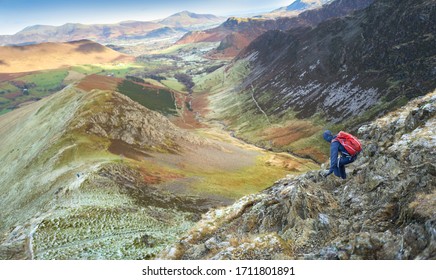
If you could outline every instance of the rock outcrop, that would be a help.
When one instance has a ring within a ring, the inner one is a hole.
[[[343,180],[331,177],[323,178],[317,170],[299,176],[284,178],[263,192],[244,197],[232,206],[208,212],[198,224],[175,245],[165,250],[159,257],[166,259],[436,259],[436,251],[436,91],[419,99],[414,100],[404,107],[360,128],[358,134],[364,145],[364,150],[357,161],[348,166],[349,179]]]

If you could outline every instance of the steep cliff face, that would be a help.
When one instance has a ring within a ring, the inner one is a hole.
[[[229,207],[208,212],[199,223],[174,246],[166,249],[159,257],[171,259],[436,259],[436,151],[436,91],[420,99],[416,99],[404,107],[360,128],[358,136],[363,140],[364,151],[356,162],[348,166],[349,178],[345,180],[321,177],[318,171],[312,171],[301,176],[284,178],[263,192],[245,197]]]
[[[305,118],[310,117],[317,113],[323,114],[328,120],[336,123],[361,114],[380,102],[392,105],[433,90],[435,86],[435,39],[433,35],[435,30],[436,7],[434,1],[422,0],[418,1],[406,0],[391,1],[385,0],[378,0],[366,9],[356,12],[352,16],[325,21],[313,29],[307,28],[292,29],[286,32],[280,31],[270,31],[259,37],[242,52],[237,59],[250,59],[251,74],[244,80],[247,91],[254,87],[256,98],[261,99],[260,106],[271,115],[279,115],[290,109],[299,112],[296,117]],[[383,108],[373,108],[377,111]]]

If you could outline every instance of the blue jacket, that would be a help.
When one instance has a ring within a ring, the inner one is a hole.
[[[329,172],[327,176],[333,173],[337,176],[346,179],[345,165],[354,161],[357,157],[351,157],[346,150],[340,143],[339,141],[332,141],[336,138],[336,134],[334,137],[331,132],[327,130],[323,135],[323,137],[326,141],[330,143],[330,167]],[[340,159],[337,155],[341,154]]]

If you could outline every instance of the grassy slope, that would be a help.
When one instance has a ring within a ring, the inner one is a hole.
[[[183,158],[177,159],[173,157],[171,161],[165,158],[158,161],[150,159],[154,163],[167,168],[171,166],[170,171],[177,174],[183,178],[180,182],[189,194],[217,198],[224,201],[232,201],[246,194],[254,193],[262,190],[277,180],[291,173],[296,174],[310,170],[318,166],[309,161],[297,158],[290,155],[272,153],[245,143],[237,139],[233,138],[219,128],[213,128],[209,127],[196,130],[196,133],[210,140],[219,149],[213,148],[209,148],[205,149],[197,148],[195,152],[181,154]],[[186,180],[190,181],[188,185],[182,182]],[[174,163],[176,163],[176,169],[174,169]]]
[[[144,68],[140,65],[135,63],[117,63],[115,64],[88,64],[78,65],[71,67],[71,69],[80,73],[87,75],[93,74],[110,75],[117,77],[122,78],[129,74],[136,69]]]
[[[39,99],[60,90],[64,86],[63,81],[68,74],[68,70],[50,70],[52,71],[47,71],[31,73],[22,77],[0,83],[0,110],[11,109],[16,107],[20,104],[32,100]],[[23,88],[27,88],[27,91],[24,91]]]
[[[179,92],[186,92],[186,89],[184,85],[179,82],[175,79],[173,79],[169,78],[171,79],[166,79],[161,81],[162,84],[167,87],[171,89],[175,90]]]
[[[173,93],[167,90],[163,89],[158,89],[146,88],[142,86],[132,82],[126,80],[118,86],[118,91],[124,94],[133,100],[146,107],[152,110],[154,110],[166,115],[171,114],[175,114],[177,109],[175,103]]]

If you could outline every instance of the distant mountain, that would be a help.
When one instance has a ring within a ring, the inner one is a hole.
[[[311,9],[318,8],[325,4],[329,2],[332,2],[334,0],[295,0],[295,1],[290,4],[291,5],[274,10],[269,13],[264,14],[260,15],[260,17],[269,18],[275,18],[280,17],[293,16],[297,15],[303,11],[306,10]]]
[[[258,18],[230,18],[218,27],[202,31],[197,31],[189,32],[180,39],[177,43],[208,42],[215,42],[222,41],[214,55],[222,57],[232,57],[237,54],[252,41],[260,35],[269,30],[286,30],[297,27],[306,26],[315,26],[321,22],[331,18],[344,16],[356,10],[362,9],[368,6],[374,0],[336,0],[317,9],[310,9],[301,13],[297,16],[274,19]]]
[[[8,35],[0,36],[0,45],[20,45],[33,44],[45,42],[63,42],[87,39],[103,43],[109,42],[114,39],[121,38],[127,38],[131,36],[144,35],[153,30],[164,26],[160,24],[151,22],[122,22],[118,24],[104,24],[88,25],[76,23],[68,23],[61,26],[38,25],[28,27],[19,32],[14,35]]]
[[[333,0],[295,0],[295,1],[286,7],[282,8],[288,11],[303,10],[308,8],[317,6],[319,7],[327,3],[335,1]]]
[[[136,39],[145,37],[154,30],[167,27],[190,30],[195,30],[202,27],[207,28],[218,24],[224,21],[224,18],[217,17],[212,15],[205,15],[190,13],[185,11],[171,16],[165,19],[151,22],[135,21],[127,21],[114,24],[93,24],[89,25],[77,23],[68,23],[61,26],[37,25],[28,27],[13,35],[4,35],[0,36],[0,45],[22,45],[39,43],[44,42],[61,42],[88,39],[101,43],[109,43],[115,40]]]
[[[183,36],[177,43],[182,44],[186,43],[207,42],[218,42],[224,39],[228,35],[234,32],[250,32],[254,34],[258,34],[270,29],[274,28],[275,25],[273,21],[268,21],[263,19],[249,18],[244,18],[230,17],[223,23],[219,26],[214,28],[202,31],[196,31],[190,32]]]
[[[226,19],[223,17],[218,17],[214,15],[210,14],[200,14],[192,13],[188,11],[183,11],[172,15],[162,20],[157,21],[162,25],[171,27],[180,28],[190,29],[203,28],[209,25],[217,25],[223,22]]]
[[[180,35],[178,36],[183,36],[188,30],[184,28],[179,28],[165,27],[161,27],[163,28],[156,29],[149,32],[142,38],[152,38],[154,39],[164,37],[175,36]]]
[[[24,46],[12,46],[0,47],[0,54],[1,60],[0,69],[0,73],[8,73],[27,72],[59,68],[69,66],[81,64],[102,63],[106,63],[118,61],[131,61],[133,58],[115,51],[102,45],[89,40],[82,40],[66,43],[46,43]]]

